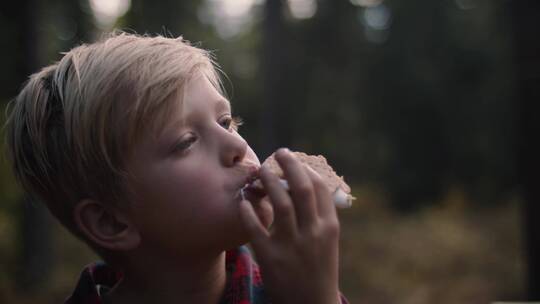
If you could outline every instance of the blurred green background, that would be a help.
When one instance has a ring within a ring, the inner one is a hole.
[[[324,156],[351,185],[357,199],[352,209],[339,212],[342,224],[341,261],[341,287],[352,303],[487,303],[497,300],[540,299],[538,250],[537,197],[538,149],[533,145],[538,135],[537,110],[540,56],[538,37],[540,15],[539,2],[511,0],[287,0],[77,0],[23,0],[1,2],[0,99],[3,108],[14,97],[29,74],[61,58],[61,53],[78,44],[97,40],[102,33],[118,28],[131,32],[182,36],[204,48],[213,50],[227,77],[225,84],[235,112],[246,122],[240,131],[262,159],[281,146]],[[81,269],[97,257],[63,230],[39,203],[29,202],[15,182],[4,157],[0,163],[0,303],[61,303],[74,287]]]

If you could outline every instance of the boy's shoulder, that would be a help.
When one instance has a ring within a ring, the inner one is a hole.
[[[220,304],[233,304],[237,303],[250,304],[263,304],[270,303],[265,293],[263,283],[258,265],[253,259],[250,251],[246,246],[242,246],[226,252],[226,268],[228,280],[225,292]],[[122,273],[116,271],[110,266],[102,262],[96,262],[85,267],[81,274],[75,289],[70,297],[66,300],[65,304],[106,304],[103,300],[102,295],[106,293],[122,279]]]

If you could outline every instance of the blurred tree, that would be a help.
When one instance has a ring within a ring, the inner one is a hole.
[[[495,202],[515,185],[511,147],[512,87],[507,75],[512,75],[508,46],[508,30],[501,18],[501,5],[489,3],[475,3],[475,7],[460,8],[457,1],[441,4],[423,0],[405,4],[389,0],[373,6],[357,7],[346,1],[318,1],[317,13],[312,18],[301,20],[285,15],[279,38],[274,41],[275,46],[263,43],[263,50],[269,50],[262,64],[264,75],[271,69],[264,68],[271,58],[280,58],[271,66],[279,75],[277,83],[269,77],[262,81],[262,100],[271,100],[272,108],[261,109],[262,122],[274,115],[279,123],[266,129],[261,137],[264,142],[274,136],[276,144],[270,144],[270,150],[277,146],[290,145],[294,148],[327,155],[338,170],[350,180],[379,182],[390,192],[397,207],[409,210],[435,201],[450,184],[461,184],[479,201]],[[271,6],[265,3],[267,15]]]
[[[208,36],[209,28],[198,21],[197,16],[197,11],[202,1],[200,0],[186,0],[182,1],[168,0],[145,1],[143,0],[132,0],[131,4],[131,8],[126,15],[121,21],[122,25],[140,34],[161,34],[177,36],[180,35],[189,40],[201,41]]]
[[[18,92],[27,77],[57,57],[59,50],[68,49],[81,42],[90,40],[93,28],[92,23],[92,18],[89,11],[80,6],[87,6],[86,1],[52,1],[25,0],[17,2],[7,1],[2,2],[0,10],[4,43],[9,43],[2,51],[2,59],[6,64],[8,73],[1,73],[3,88],[0,95],[3,101],[13,98]],[[33,292],[42,287],[47,281],[55,262],[52,255],[51,217],[45,207],[27,196],[20,199],[20,213],[11,215],[19,217],[20,248],[18,252],[18,269],[15,269],[19,288],[28,292]]]
[[[260,113],[261,129],[260,157],[264,158],[270,155],[277,147],[277,142],[282,146],[288,146],[290,142],[290,133],[287,131],[290,124],[290,112],[286,109],[287,101],[285,86],[287,82],[283,78],[287,73],[285,72],[287,64],[286,50],[287,46],[286,34],[283,17],[284,3],[282,0],[276,0],[274,1],[266,1],[264,7],[264,16],[262,24],[263,39],[261,57],[261,68],[264,75],[262,79],[264,83],[261,101],[263,105]]]
[[[33,205],[30,199],[24,198],[19,205],[21,209],[20,219],[21,227],[20,231],[21,235],[19,269],[16,269],[19,288],[31,292],[41,287],[48,277],[53,266],[51,251],[51,241],[49,225],[50,218],[45,209]],[[21,29],[18,33],[19,38],[9,50],[18,49],[22,56],[14,62],[18,65],[14,70],[21,76],[15,78],[22,84],[24,78],[33,73],[43,64],[42,56],[40,52],[38,33],[40,18],[37,0],[25,0],[8,9],[9,13],[18,16],[11,20],[16,28]],[[8,94],[15,94],[15,91],[8,91]]]
[[[218,59],[236,86],[233,105],[248,122],[243,132],[263,158],[280,145],[326,155],[338,171],[354,184],[365,182],[379,184],[391,194],[394,206],[403,210],[411,210],[437,201],[448,185],[461,185],[478,201],[490,203],[505,200],[505,196],[516,184],[515,159],[519,160],[519,178],[526,204],[525,212],[530,264],[530,298],[538,299],[539,279],[537,211],[538,192],[534,185],[538,151],[533,143],[539,127],[535,122],[538,75],[537,3],[524,0],[508,2],[466,0],[437,2],[428,0],[340,1],[318,0],[316,13],[312,18],[299,19],[287,11],[289,0],[255,1],[255,21],[246,24],[241,34],[220,38],[200,14],[201,7],[211,0],[159,1],[132,0],[131,10],[118,22],[119,26],[142,33],[180,35],[216,52]],[[60,57],[59,52],[83,41],[93,40],[95,31],[88,1],[46,0],[22,0],[21,2],[3,1],[0,5],[0,32],[3,36],[0,57],[2,68],[0,97],[3,102],[14,96],[27,76],[41,67]],[[25,199],[19,212],[24,242],[20,264],[28,267],[24,287],[31,287],[31,280],[45,280],[48,249],[47,222],[42,209]],[[512,9],[519,73],[515,83],[509,20],[504,18],[506,5]],[[519,135],[519,145],[512,145],[515,134]],[[518,97],[514,96],[514,83],[518,85]],[[515,99],[520,101],[519,114],[516,108]]]
[[[361,47],[361,41],[358,37],[359,31],[355,7],[347,1],[320,1],[316,14],[313,18],[305,20],[296,20],[291,17],[288,24],[292,36],[288,51],[288,71],[281,77],[287,84],[286,91],[288,100],[287,107],[282,110],[290,112],[289,125],[293,146],[298,149],[326,155],[342,174],[359,177],[365,174],[357,172],[361,157],[358,146],[364,135],[359,128],[361,117],[359,110],[359,90],[364,84],[361,80],[366,73],[361,69],[364,51]]]
[[[58,45],[52,44],[52,58],[58,56],[58,50],[68,50],[77,45],[87,42],[91,42],[95,39],[96,27],[94,16],[89,4],[88,0],[67,1],[65,0],[46,1],[47,4],[42,4],[45,8],[47,23],[52,25],[52,29],[57,41]]]
[[[0,73],[0,80],[3,85],[0,93],[0,97],[3,103],[16,95],[19,89],[21,84],[31,72],[35,71],[38,65],[39,53],[37,49],[32,47],[37,39],[37,25],[39,14],[34,8],[37,3],[35,0],[25,0],[20,2],[6,1],[1,2],[0,7],[0,32],[2,36],[0,59],[4,68],[8,73]]]
[[[387,5],[392,12],[392,23],[386,44],[379,46],[381,56],[373,55],[375,64],[368,66],[373,70],[369,88],[373,101],[366,110],[374,128],[379,129],[388,140],[391,151],[385,163],[381,163],[383,182],[389,186],[396,205],[402,209],[408,209],[435,201],[450,184],[462,184],[476,201],[493,203],[512,187],[498,187],[512,182],[511,142],[509,113],[512,87],[508,85],[508,75],[511,71],[507,45],[508,29],[500,28],[497,35],[493,34],[501,17],[496,4],[485,2],[475,2],[475,7],[466,10],[458,7],[457,2],[416,1],[409,3],[388,1]],[[493,171],[507,174],[496,175]]]
[[[518,149],[518,164],[519,180],[524,201],[524,229],[528,262],[528,290],[527,301],[540,301],[540,220],[540,189],[537,175],[540,169],[540,164],[539,160],[540,150],[537,140],[540,130],[540,124],[538,119],[540,110],[538,103],[540,99],[540,40],[537,32],[540,27],[540,2],[532,0],[523,0],[519,1],[513,1],[509,3],[513,21],[516,53],[518,93],[517,97],[519,109],[518,115],[518,127],[516,136]]]

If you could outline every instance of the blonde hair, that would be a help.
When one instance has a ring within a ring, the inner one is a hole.
[[[111,203],[125,196],[127,173],[123,163],[141,132],[147,127],[158,128],[173,105],[178,103],[178,99],[171,98],[194,73],[203,73],[219,91],[223,93],[217,67],[210,52],[195,47],[181,37],[175,38],[141,36],[122,32],[114,32],[95,43],[79,46],[66,53],[60,61],[31,76],[20,93],[13,102],[6,126],[8,154],[18,180],[26,190],[46,203],[50,211],[74,234],[81,237],[73,219],[73,208],[80,199],[90,198]]]

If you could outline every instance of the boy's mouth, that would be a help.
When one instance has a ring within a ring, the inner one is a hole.
[[[238,195],[242,198],[244,198],[245,193],[249,187],[254,181],[258,179],[259,166],[254,164],[248,164],[243,166],[243,168],[241,168],[243,172],[244,178],[240,179],[238,183],[233,187],[238,191]]]
[[[250,201],[251,203],[255,203],[259,201],[264,197],[266,196],[266,193],[263,188],[254,186],[252,182],[248,183],[238,191],[241,199]]]

